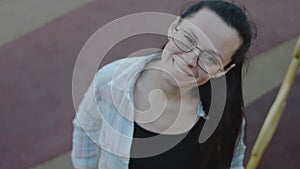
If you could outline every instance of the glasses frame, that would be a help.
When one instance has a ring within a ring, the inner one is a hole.
[[[215,54],[216,55],[220,58],[221,58],[219,54],[216,54],[216,53],[212,51],[211,52],[215,53],[210,55],[218,62],[220,68],[215,72],[213,73],[209,73],[199,64],[199,60],[202,53],[205,52],[210,53],[209,50],[204,50],[199,47],[196,41],[190,33],[183,29],[178,29],[176,24],[175,29],[175,31],[171,37],[169,36],[178,49],[179,49],[184,52],[187,53],[194,51],[196,49],[198,49],[200,52],[198,56],[197,57],[197,63],[198,67],[202,70],[207,74],[211,76],[213,76],[217,74],[219,72],[223,72],[224,70],[223,66],[222,65],[219,60],[215,58]],[[195,44],[190,50],[186,51],[179,47],[175,41],[177,41],[174,38],[176,33],[178,33],[178,31],[182,31],[186,33],[189,37],[190,38],[192,39]]]

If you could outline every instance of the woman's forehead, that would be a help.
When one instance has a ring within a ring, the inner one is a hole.
[[[208,9],[204,8],[199,10],[198,12],[187,18],[182,20],[182,21],[178,26],[178,28],[180,24],[180,28],[185,28],[192,32],[197,36],[198,42],[200,46],[205,48],[209,48],[213,47],[218,53],[225,57],[229,55],[231,56],[241,44],[241,40],[236,30],[230,26],[220,17],[214,12]]]

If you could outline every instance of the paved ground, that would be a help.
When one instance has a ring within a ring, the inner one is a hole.
[[[0,16],[1,22],[0,37],[0,75],[1,79],[0,84],[0,113],[0,132],[2,136],[0,140],[0,169],[18,169],[31,167],[44,169],[49,168],[71,168],[69,153],[71,146],[72,120],[74,116],[71,90],[72,75],[75,62],[79,52],[85,41],[99,28],[110,21],[119,17],[136,12],[155,11],[178,14],[181,6],[186,3],[182,0],[148,1],[127,0],[122,2],[110,1],[43,1],[29,0],[19,1],[15,0],[9,1],[0,1]],[[270,105],[274,98],[288,64],[295,41],[300,32],[300,25],[298,21],[300,2],[296,0],[279,1],[275,2],[269,0],[263,1],[254,0],[250,1],[241,1],[248,7],[249,11],[259,30],[259,37],[254,43],[249,71],[245,79],[245,97],[247,105],[248,125],[248,141],[247,158],[263,120]],[[300,78],[298,77],[294,86],[278,130],[262,161],[260,168],[297,168],[297,159],[299,159],[299,137],[300,133],[299,126],[296,120],[299,115],[296,107],[300,97],[299,88]],[[122,57],[120,50],[114,48],[107,62]],[[160,39],[155,40],[160,43]]]

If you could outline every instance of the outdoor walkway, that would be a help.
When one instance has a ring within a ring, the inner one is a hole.
[[[89,0],[2,0],[0,4],[0,97],[0,135],[0,169],[67,169],[72,168],[69,152],[71,148],[72,120],[75,114],[72,99],[72,76],[75,62],[81,48],[89,37],[102,26],[113,20],[126,15],[138,12],[163,12],[177,15],[186,0],[155,0],[151,1],[141,0],[110,1],[106,0],[93,1]],[[238,1],[246,5],[259,30],[258,37],[255,41],[250,53],[251,54],[249,70],[245,76],[244,89],[247,115],[248,119],[247,151],[246,162],[249,158],[249,154],[262,123],[279,87],[291,58],[291,54],[300,30],[299,13],[300,1],[296,0],[276,1],[267,0],[263,1],[256,0],[250,1]],[[288,101],[277,131],[263,158],[259,169],[292,169],[299,168],[297,163],[300,156],[300,141],[299,112],[297,108],[300,98],[300,79],[298,75]],[[112,51],[107,62],[123,57],[122,52]]]

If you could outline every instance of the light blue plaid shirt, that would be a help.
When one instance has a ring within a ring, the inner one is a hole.
[[[71,156],[73,164],[76,169],[96,169],[98,164],[98,169],[128,169],[131,145],[133,140],[134,122],[128,119],[133,119],[133,88],[136,80],[147,63],[154,59],[159,59],[161,53],[156,53],[143,57],[136,57],[121,59],[105,66],[97,72],[93,81],[84,96],[73,121],[74,128],[73,132],[72,149]],[[233,160],[231,164],[231,169],[244,169],[243,164],[244,156],[246,147],[243,141],[244,133],[245,120],[243,120],[243,129],[237,140]],[[201,103],[198,107],[198,115],[204,118],[205,114],[203,111]]]

